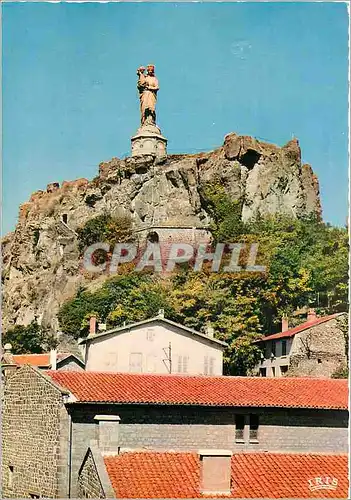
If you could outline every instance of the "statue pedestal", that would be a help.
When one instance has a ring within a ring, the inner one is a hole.
[[[136,135],[131,138],[131,156],[150,155],[154,155],[158,158],[163,158],[167,156],[167,139],[163,137],[160,130],[157,126],[153,125],[144,125],[138,129]]]

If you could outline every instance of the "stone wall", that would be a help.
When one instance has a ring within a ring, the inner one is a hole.
[[[169,407],[102,405],[84,405],[84,408],[78,407],[72,408],[73,435],[72,448],[72,494],[75,494],[74,486],[78,480],[78,472],[88,448],[90,441],[97,438],[97,425],[94,420],[96,414],[119,415],[121,419],[119,426],[119,444],[121,448],[173,450],[192,450],[196,451],[200,448],[211,448],[230,449],[234,451],[246,450],[257,451],[310,452],[332,452],[336,453],[347,452],[348,441],[347,434],[348,419],[346,411],[283,409],[249,409],[178,407]],[[258,413],[260,423],[257,442],[249,443],[248,438],[244,444],[235,443],[235,414],[247,414]]]
[[[89,450],[82,467],[79,473],[77,484],[77,498],[105,498],[104,490],[101,484],[96,466],[92,452]]]
[[[293,340],[290,356],[290,367],[288,373],[289,376],[301,376],[330,377],[339,367],[347,365],[346,348],[347,350],[345,335],[342,328],[347,327],[347,314],[345,314],[297,334]],[[346,321],[346,326],[342,324]]]
[[[50,498],[67,497],[67,462],[68,418],[63,402],[61,392],[45,379],[35,370],[26,366],[19,370],[6,381],[4,392],[2,427],[2,465],[3,469],[2,480],[2,497],[11,498],[29,498],[31,494]]]

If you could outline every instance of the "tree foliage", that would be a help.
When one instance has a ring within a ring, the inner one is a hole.
[[[116,243],[123,242],[130,242],[133,238],[131,221],[129,217],[114,217],[110,214],[103,214],[89,220],[81,227],[77,229],[79,248],[81,255],[86,248],[95,243],[101,242],[110,244],[113,247]]]
[[[48,350],[55,348],[57,344],[55,337],[51,334],[49,330],[39,325],[34,321],[27,326],[17,325],[3,334],[2,339],[3,346],[4,345],[9,342],[12,346],[12,350],[13,354],[39,353],[48,352]]]
[[[166,317],[200,331],[209,323],[214,327],[217,338],[228,343],[228,348],[225,353],[225,372],[238,375],[247,374],[256,365],[260,353],[254,341],[263,333],[274,333],[280,330],[281,316],[290,314],[299,307],[314,306],[319,314],[324,314],[347,310],[348,262],[348,237],[346,228],[336,228],[312,218],[298,220],[284,216],[262,218],[244,225],[237,217],[237,203],[227,199],[218,186],[205,192],[214,222],[214,234],[217,241],[227,242],[258,243],[257,263],[266,266],[266,272],[211,273],[205,265],[201,273],[182,268],[169,277],[149,274],[131,273],[110,278],[94,293],[80,288],[75,298],[62,306],[58,317],[62,330],[76,338],[88,334],[88,317],[93,311],[108,327],[121,326],[125,322],[139,321],[155,315],[160,308],[164,309]]]

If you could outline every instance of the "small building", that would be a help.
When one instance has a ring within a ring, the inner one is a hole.
[[[30,497],[77,498],[79,472],[91,442],[100,435],[99,447],[118,452],[124,449],[165,452],[170,451],[197,454],[199,450],[230,450],[234,455],[243,453],[316,454],[328,453],[334,455],[348,453],[348,380],[306,378],[264,378],[256,377],[198,376],[60,371],[45,371],[26,365],[15,371],[4,386],[2,422],[2,497],[23,498]],[[332,474],[328,467],[324,474]]]
[[[65,370],[82,371],[85,367],[84,362],[77,356],[69,352],[57,352],[57,350],[52,350],[48,353],[40,353],[12,354],[12,347],[9,343],[5,345],[1,361],[2,371],[5,373],[27,364],[44,370]]]
[[[233,453],[229,450],[207,449],[196,452],[125,451],[107,450],[99,448],[98,442],[92,441],[79,471],[77,498],[221,498],[225,497],[246,499],[251,498],[342,498],[348,497],[348,454],[337,454],[333,455],[300,453],[293,454],[279,453]]]
[[[263,377],[300,376],[329,377],[342,366],[347,366],[347,342],[346,338],[347,318],[347,313],[339,313],[317,318],[314,310],[310,310],[307,317],[307,321],[293,328],[289,328],[287,318],[283,319],[281,332],[263,337],[258,342],[262,349],[262,356],[261,361],[257,368],[257,373]]]
[[[194,330],[164,318],[162,310],[157,317],[134,323],[100,333],[95,333],[96,318],[91,318],[91,332],[87,338],[80,341],[81,346],[85,346],[85,365],[87,371],[99,371],[127,373],[145,373],[203,375],[223,375],[223,351],[227,347],[226,343],[215,338],[213,328],[208,328],[206,334]]]

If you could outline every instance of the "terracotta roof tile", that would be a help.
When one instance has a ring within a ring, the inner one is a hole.
[[[348,455],[298,454],[264,453],[240,453],[233,455],[231,467],[232,471],[232,486],[231,497],[236,498],[347,498],[348,490]],[[117,498],[201,498],[200,487],[200,464],[199,457],[196,453],[130,452],[115,456],[104,456],[104,463]],[[310,485],[317,476],[325,481],[326,477],[337,480],[337,486],[335,490],[322,489],[310,491]]]
[[[27,364],[32,366],[41,367],[49,367],[50,365],[50,354],[48,353],[44,353],[42,354],[29,354],[17,355],[13,355],[13,359],[16,364],[18,365],[22,365]]]
[[[301,332],[309,328],[317,326],[337,317],[344,313],[336,313],[336,314],[314,319],[315,320],[305,322],[293,328],[291,328],[285,331],[263,337],[257,342],[264,341],[274,340],[276,339],[292,337],[296,334]]]
[[[207,406],[222,406],[304,408],[339,409],[348,409],[348,389],[347,380],[307,378],[292,378],[234,377],[220,376],[216,377],[198,376],[165,375],[117,373],[47,371],[48,375],[61,386],[69,390],[79,402],[108,402],[132,404],[196,405]]]

